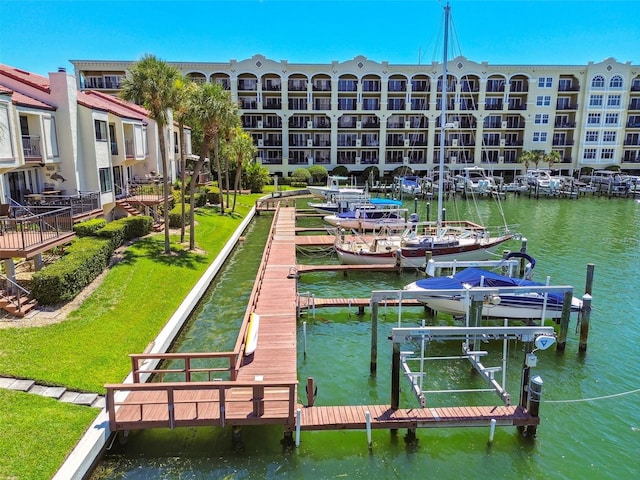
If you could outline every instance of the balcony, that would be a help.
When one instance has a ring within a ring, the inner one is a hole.
[[[573,146],[574,144],[574,140],[564,139],[555,139],[552,141],[552,145],[555,146]]]
[[[55,206],[47,207],[32,207],[28,209],[20,206],[11,208],[13,217],[1,218],[0,223],[0,258],[4,260],[16,257],[29,258],[62,244],[70,242],[74,237],[72,211],[70,207]]]
[[[569,84],[569,85],[560,84],[558,87],[558,91],[561,92],[579,92],[580,90],[580,86],[578,85]]]
[[[565,129],[575,128],[576,127],[576,123],[574,122],[556,122],[555,121],[554,128]]]
[[[307,81],[295,80],[289,80],[288,85],[288,90],[291,91],[306,91],[307,89]]]
[[[632,99],[629,105],[628,111],[629,110],[640,110],[640,99]]]
[[[558,110],[576,110],[578,109],[578,105],[577,104],[567,103],[557,103],[556,108]]]
[[[25,161],[31,163],[31,162],[38,163],[42,162],[42,156],[41,145],[39,136],[22,136],[22,144]]]
[[[500,101],[499,103],[489,103],[485,104],[485,110],[501,110],[503,109],[503,105]]]

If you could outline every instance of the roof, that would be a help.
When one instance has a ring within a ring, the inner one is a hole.
[[[50,93],[50,87],[48,78],[9,66],[0,64],[0,76],[4,75],[25,84],[40,90],[46,93]]]
[[[93,91],[87,92],[78,92],[78,104],[82,105],[89,108],[102,110],[111,113],[120,117],[143,121],[148,121],[147,111],[143,108],[135,104],[124,101],[114,96]]]

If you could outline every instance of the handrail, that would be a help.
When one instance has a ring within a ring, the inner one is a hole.
[[[265,274],[267,259],[269,255],[275,234],[275,227],[280,211],[280,203],[278,203],[270,229],[269,236],[269,240],[263,252],[260,265],[261,267],[249,298],[248,306],[241,326],[239,332],[234,349],[237,355],[236,362],[234,369],[234,379],[241,366],[242,362],[242,354],[244,350],[247,330],[251,313],[254,311]]]
[[[0,278],[11,285],[12,288],[16,289],[24,294],[27,298],[31,298],[31,292],[7,276],[2,274]],[[14,305],[19,311],[21,308],[21,295],[18,293],[15,297],[17,300],[12,299],[4,294],[4,290],[0,290],[0,296]]]
[[[132,374],[134,383],[144,383],[141,379],[141,375],[158,375],[162,381],[165,374],[184,374],[184,381],[189,382],[193,382],[193,374],[198,374],[207,373],[209,381],[213,381],[211,374],[217,372],[230,372],[236,352],[216,352],[212,353],[206,352],[185,352],[183,353],[166,353],[144,354],[130,354],[132,365]],[[162,360],[163,362],[170,361],[182,360],[183,364],[182,368],[160,368],[146,369],[143,363],[147,360]],[[228,367],[194,367],[191,360],[207,360],[213,360],[228,359]]]
[[[280,417],[291,427],[295,422],[296,393],[297,382],[274,382],[252,381],[243,382],[231,381],[216,381],[214,382],[176,382],[156,383],[106,384],[106,409],[108,413],[111,431],[118,430],[118,412],[124,408],[137,410],[137,419],[130,423],[146,426],[143,414],[146,406],[166,406],[166,419],[161,420],[147,419],[146,422],[160,422],[174,428],[182,425],[182,420],[176,417],[176,405],[195,405],[196,417],[204,404],[218,404],[219,424],[225,426],[229,404],[244,404],[248,407],[242,414],[242,422],[247,424],[247,419],[253,417],[258,423],[265,414],[265,406],[272,404],[282,404],[286,402],[286,417]],[[197,399],[189,396],[182,399],[176,398],[175,393],[181,391],[213,391],[218,396],[207,397],[200,395]],[[151,399],[146,395],[138,400],[130,398],[132,392],[155,392],[165,393],[157,398]],[[116,400],[116,392],[130,392],[123,400]],[[184,419],[184,424],[192,426],[198,418]],[[202,424],[212,425],[212,418],[201,418]],[[239,394],[231,395],[229,391],[234,391]],[[281,394],[285,388],[286,398]],[[126,424],[127,429],[134,425]]]

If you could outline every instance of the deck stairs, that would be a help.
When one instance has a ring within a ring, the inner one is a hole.
[[[14,294],[4,289],[0,291],[0,308],[14,316],[22,318],[23,317],[37,306],[37,301],[24,292],[20,292],[20,294]]]
[[[120,199],[115,202],[119,206],[124,210],[131,216],[138,216],[142,214],[138,209],[133,206],[125,199]],[[152,228],[154,232],[159,232],[163,231],[164,227],[162,221],[155,220]]]

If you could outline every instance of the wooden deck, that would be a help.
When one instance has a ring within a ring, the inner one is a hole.
[[[297,324],[296,313],[298,308],[296,250],[295,208],[284,207],[277,209],[247,310],[233,351],[214,353],[176,353],[131,355],[134,383],[106,385],[106,401],[111,431],[153,428],[172,428],[184,426],[213,426],[279,424],[290,434],[296,429],[296,409],[300,410],[300,430],[366,429],[365,411],[370,413],[372,428],[468,427],[489,425],[493,419],[499,425],[538,425],[540,417],[534,417],[518,406],[475,406],[436,408],[392,409],[389,405],[349,406],[321,406],[305,407],[297,404]],[[260,317],[257,349],[249,356],[244,355],[245,338],[249,319],[253,312]],[[316,299],[316,304],[333,305],[348,303],[352,305],[369,305],[369,299]],[[183,376],[181,382],[162,382],[164,373]],[[160,382],[145,383],[141,380],[143,374],[160,376]],[[172,366],[146,367],[146,362],[162,360]],[[218,362],[204,367],[200,362]]]
[[[301,408],[300,430],[323,430],[366,429],[366,423],[365,412],[370,412],[371,429],[427,428],[440,427],[474,427],[489,426],[493,418],[499,426],[512,426],[539,425],[539,417],[533,417],[519,406],[488,406],[400,409],[394,410],[388,405],[358,406],[318,406]]]

